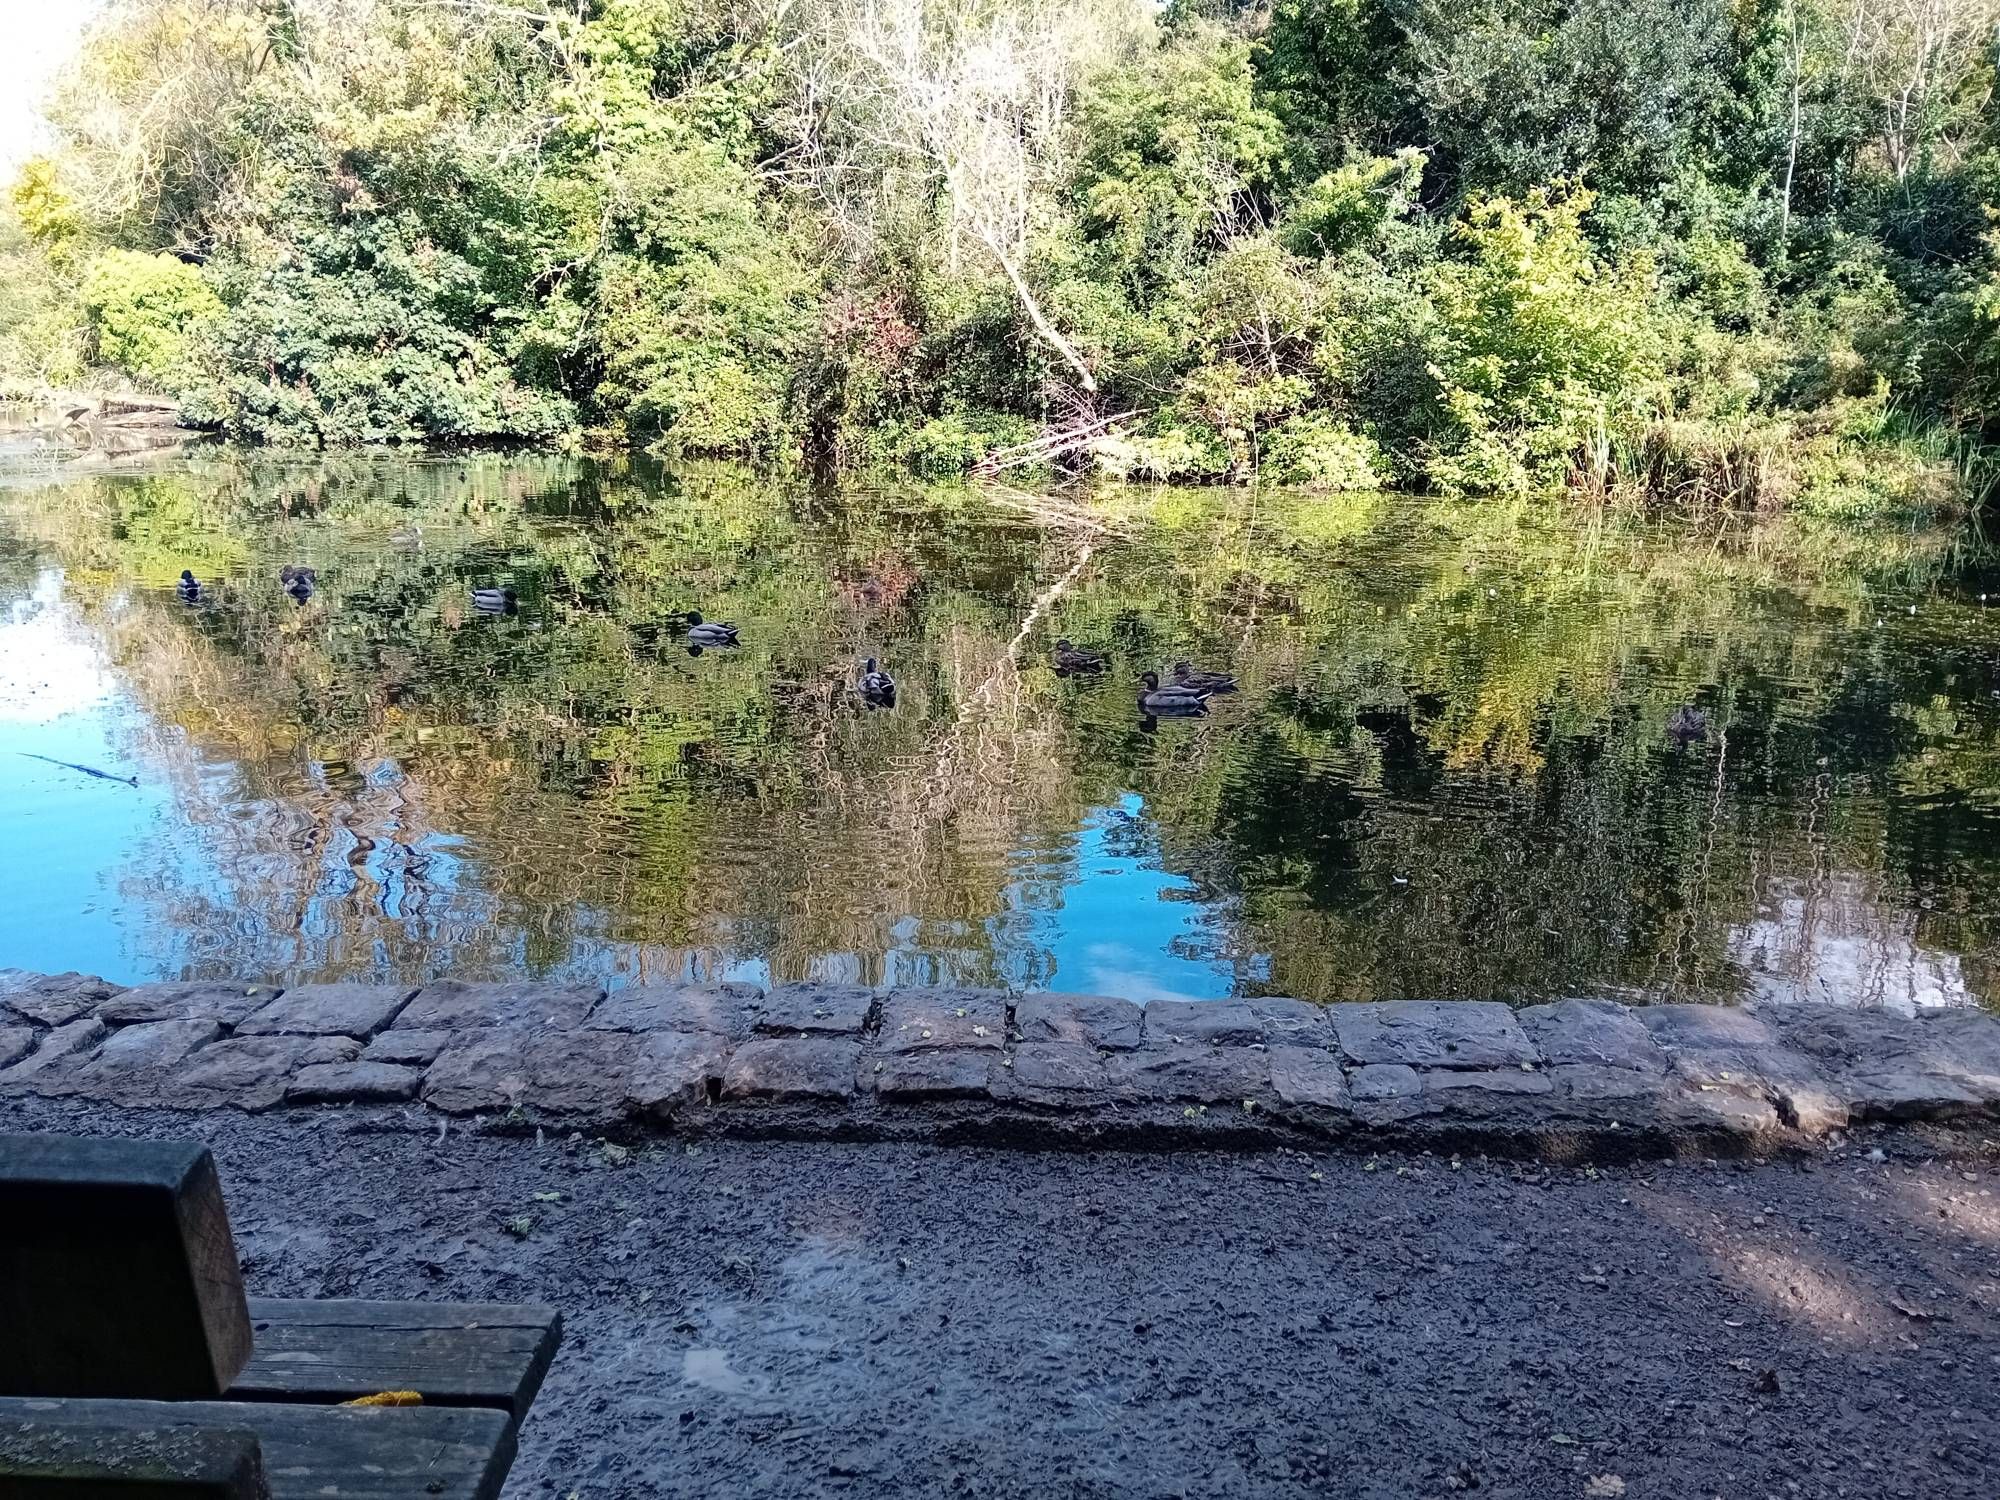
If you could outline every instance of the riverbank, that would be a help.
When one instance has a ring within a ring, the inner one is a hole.
[[[7,973],[0,985],[0,1092],[192,1110],[354,1107],[518,1131],[554,1126],[604,1133],[1049,1146],[1426,1148],[1599,1161],[1663,1154],[1771,1154],[1813,1145],[1871,1123],[1923,1128],[1978,1145],[2000,1119],[2000,1017],[1964,1008],[1911,1017],[1831,1007],[1634,1006],[1580,999],[1520,1010],[1489,1002],[1383,1002],[1322,1007],[1285,999],[1139,1005],[1109,997],[814,985],[645,985],[607,994],[596,986],[440,981],[423,986],[307,985],[286,990],[238,981],[150,984],[127,990],[92,976]]]
[[[1114,1496],[1587,1497],[1986,1500],[2000,1463],[2000,1183],[1992,1163],[1836,1150],[1790,1163],[1568,1167],[1397,1155],[1034,1153],[873,1145],[657,1141],[628,1152],[558,1135],[504,1140],[362,1115],[139,1112],[74,1100],[0,1099],[0,1129],[199,1136],[214,1146],[253,1294],[546,1301],[561,1307],[569,1335],[526,1427],[508,1496],[967,1496],[1078,1500]]]

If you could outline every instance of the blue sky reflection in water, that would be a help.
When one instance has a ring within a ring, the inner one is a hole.
[[[0,505],[0,962],[138,978],[224,974],[283,980],[528,972],[627,981],[670,976],[985,984],[1170,997],[1606,994],[1895,1004],[1992,1002],[2000,985],[2000,577],[1950,529],[1857,534],[1800,520],[1704,526],[1540,506],[1107,490],[1088,501],[1095,529],[1036,516],[1033,496],[905,485],[834,494],[724,471],[530,460],[267,462],[211,457],[141,473],[16,482]],[[1240,672],[1244,689],[1201,721],[1146,724],[1133,705],[1134,678],[1183,654]],[[690,604],[744,627],[741,650],[689,656],[668,622]],[[847,690],[860,655],[879,654],[899,678],[895,711],[869,712]],[[1046,664],[1058,633],[1110,651],[1105,677],[1060,679]],[[316,565],[322,585],[303,609],[277,589],[282,562]],[[482,617],[470,589],[514,587],[519,615]],[[182,565],[217,585],[191,610],[172,594]]]

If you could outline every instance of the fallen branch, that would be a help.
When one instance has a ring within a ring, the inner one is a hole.
[[[1114,424],[1143,413],[1137,409],[1078,421],[1073,420],[1051,425],[1034,439],[990,452],[973,467],[976,474],[989,476],[1007,469],[1049,461],[1060,456],[1083,449]]]

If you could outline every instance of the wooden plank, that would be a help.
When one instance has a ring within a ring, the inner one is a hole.
[[[552,1308],[537,1306],[257,1298],[249,1302],[255,1342],[252,1358],[228,1394],[232,1401],[336,1402],[383,1390],[416,1390],[428,1405],[491,1407],[506,1411],[518,1422],[528,1412],[561,1340],[561,1316]]]
[[[247,1431],[258,1439],[273,1500],[494,1500],[516,1450],[512,1422],[504,1412],[463,1407],[367,1408],[231,1402],[166,1402],[0,1398],[0,1425],[15,1422],[121,1427],[159,1433],[204,1429]]]
[[[237,1377],[251,1353],[251,1329],[231,1231],[213,1158],[200,1142],[99,1139],[49,1135],[0,1136],[0,1329],[6,1330],[8,1353],[0,1362],[0,1395],[187,1399],[218,1396]]]
[[[257,1437],[248,1430],[195,1428],[154,1429],[31,1420],[0,1420],[0,1495],[9,1500],[271,1500]]]

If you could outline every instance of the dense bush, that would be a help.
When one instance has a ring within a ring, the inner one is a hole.
[[[99,361],[122,368],[147,385],[162,387],[183,383],[188,379],[191,345],[209,334],[223,314],[223,305],[197,268],[172,256],[112,248],[94,257],[84,275],[82,296]]]
[[[188,413],[247,440],[333,444],[412,440],[637,443],[661,449],[961,469],[1053,422],[1093,435],[1060,460],[1140,477],[1518,492],[1574,481],[1693,498],[1803,503],[1812,494],[1935,497],[1940,460],[2000,436],[2000,131],[1992,101],[1999,0],[1938,0],[1921,14],[1877,0],[1275,0],[1266,8],[1202,0],[824,0],[810,7],[708,0],[524,0],[508,8],[415,0],[118,0],[49,106],[57,147],[20,174],[0,234],[0,355],[12,389],[79,379],[93,359],[183,398]]]

